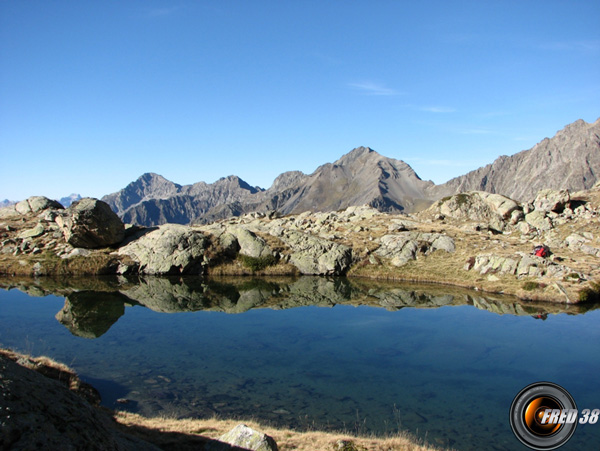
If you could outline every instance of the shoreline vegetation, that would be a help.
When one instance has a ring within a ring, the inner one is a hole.
[[[529,203],[520,203],[503,196],[476,191],[443,198],[426,210],[413,214],[386,214],[368,206],[351,207],[335,212],[308,212],[280,217],[276,212],[249,214],[199,226],[169,224],[153,227],[125,226],[105,202],[86,197],[67,208],[44,197],[34,197],[0,210],[0,276],[40,276],[137,275],[180,276],[191,275],[214,276],[281,276],[314,275],[439,284],[473,289],[484,292],[512,295],[524,300],[564,303],[595,302],[600,301],[600,183],[591,189],[579,192],[543,190]],[[550,251],[544,256],[533,255],[533,249],[539,245],[546,245]]]
[[[109,435],[118,449],[155,449],[172,450],[225,449],[242,449],[229,447],[215,448],[215,444],[223,446],[218,439],[241,423],[274,439],[279,450],[311,451],[315,450],[350,451],[434,451],[446,448],[426,444],[405,432],[401,432],[385,437],[361,435],[360,431],[350,432],[324,432],[316,430],[300,431],[273,427],[251,419],[227,419],[223,418],[179,419],[164,417],[147,418],[137,414],[121,411],[112,411],[99,405],[99,394],[92,386],[81,381],[72,369],[47,357],[34,357],[0,348],[0,372],[4,395],[0,402],[0,407],[7,411],[12,410],[12,415],[0,415],[3,433],[0,442],[4,449],[25,440],[43,447],[54,440],[52,428],[59,422],[62,426],[58,433],[63,446],[70,439],[75,440],[74,446],[85,444],[86,437],[75,437],[66,418],[52,418],[53,409],[42,410],[29,399],[38,396],[38,389],[45,390],[41,394],[46,405],[59,403],[57,392],[71,392],[77,395],[77,399],[69,398],[71,414],[87,417],[112,431],[101,429],[87,432],[88,438],[97,433],[99,440],[106,440]],[[13,362],[27,371],[28,376],[36,373],[42,376],[17,386],[13,382],[15,367],[9,365]],[[16,410],[9,405],[13,398],[25,400]],[[43,379],[50,379],[51,390],[40,386]],[[38,408],[35,412],[27,411],[34,406]],[[102,447],[103,441],[96,442],[96,446]]]

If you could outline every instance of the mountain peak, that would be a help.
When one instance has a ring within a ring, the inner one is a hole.
[[[334,164],[339,165],[343,165],[350,164],[360,159],[367,158],[380,157],[382,156],[372,149],[368,147],[361,146],[356,148],[355,148],[337,160]]]
[[[138,179],[144,179],[161,178],[165,178],[159,174],[151,172],[145,172],[147,173],[143,173]]]
[[[271,192],[283,191],[306,180],[307,175],[300,171],[289,171],[283,173],[276,177],[273,183],[269,189]]]
[[[140,185],[144,186],[157,185],[167,185],[172,186],[179,187],[181,186],[173,182],[172,182],[161,175],[156,173],[148,172],[143,174],[134,181],[129,184],[131,186]]]
[[[567,125],[562,129],[557,132],[555,137],[582,138],[585,134],[590,132],[597,133],[597,131],[600,126],[600,118],[594,122],[590,123],[587,122],[582,119],[578,119],[578,120],[572,123]]]
[[[230,176],[223,177],[218,180],[213,184],[215,187],[220,186],[235,187],[247,190],[253,193],[263,190],[259,187],[252,187],[245,181],[238,176],[234,175],[228,175]]]

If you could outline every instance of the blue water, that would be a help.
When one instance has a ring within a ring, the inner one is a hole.
[[[511,433],[508,417],[512,400],[523,387],[537,381],[550,381],[567,388],[580,408],[600,408],[600,310],[580,314],[549,314],[544,321],[530,316],[500,315],[466,305],[431,308],[405,308],[395,311],[369,306],[336,305],[332,308],[309,306],[280,310],[260,308],[237,314],[201,310],[193,312],[159,313],[139,305],[124,307],[124,314],[98,338],[90,339],[74,335],[54,317],[66,302],[60,296],[33,297],[16,290],[0,290],[0,345],[36,355],[48,355],[73,367],[83,378],[99,388],[105,405],[148,415],[252,417],[278,425],[301,429],[312,428],[384,435],[405,429],[432,443],[462,449],[525,449]],[[561,449],[598,449],[600,445],[600,425],[579,425],[571,441]]]

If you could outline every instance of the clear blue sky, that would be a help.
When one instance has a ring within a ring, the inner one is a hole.
[[[35,194],[58,198],[74,192],[96,197],[116,191],[146,172],[156,172],[177,183],[209,182],[234,173],[253,185],[268,187],[280,172],[298,169],[310,174],[321,164],[334,161],[356,146],[369,146],[386,156],[404,160],[423,178],[439,183],[493,161],[496,157],[527,149],[578,118],[591,122],[600,117],[600,1],[528,1],[340,1],[307,0],[285,1],[151,1],[34,1],[0,0],[0,199],[19,200]]]

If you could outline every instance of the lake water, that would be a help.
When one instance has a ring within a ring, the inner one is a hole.
[[[303,429],[341,430],[382,435],[405,429],[434,444],[452,446],[460,450],[482,449],[503,450],[525,449],[510,432],[509,411],[512,400],[523,387],[542,380],[560,384],[572,394],[579,408],[600,408],[600,310],[595,306],[564,306],[522,303],[514,299],[440,287],[305,277],[285,280],[223,279],[208,282],[200,279],[153,279],[135,280],[94,278],[68,281],[0,279],[0,346],[57,359],[73,367],[82,378],[98,388],[106,406],[151,415],[198,417],[212,416],[254,418],[277,425]],[[600,425],[579,425],[571,441],[563,449],[599,449]]]

